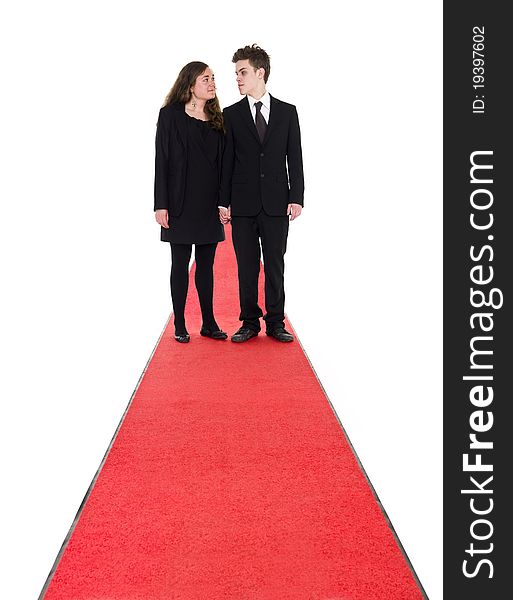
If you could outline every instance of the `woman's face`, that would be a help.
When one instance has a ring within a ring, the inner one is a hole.
[[[216,88],[214,79],[214,75],[211,69],[208,66],[201,75],[197,77],[195,82],[193,86],[191,87],[191,91],[196,98],[203,100],[209,100],[215,97],[216,93]]]

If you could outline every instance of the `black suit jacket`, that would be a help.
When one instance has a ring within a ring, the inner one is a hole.
[[[292,203],[303,205],[304,181],[299,121],[295,106],[279,100],[271,96],[270,116],[264,141],[260,142],[247,97],[223,111],[226,131],[226,142],[223,156],[220,197],[220,206],[231,207],[231,215],[236,216],[255,216],[262,208],[270,216],[286,216],[287,204]]]

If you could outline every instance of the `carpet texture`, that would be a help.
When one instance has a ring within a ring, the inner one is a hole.
[[[174,342],[171,320],[143,377],[101,471],[43,597],[47,600],[412,600],[424,598],[319,383],[299,343],[282,344],[263,335],[242,345],[199,337],[201,321],[192,270],[187,309],[187,325],[192,341],[184,345]],[[227,241],[218,246],[215,269],[215,313],[220,326],[231,334],[239,327],[236,266],[228,226]]]

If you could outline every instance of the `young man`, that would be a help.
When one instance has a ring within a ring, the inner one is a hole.
[[[223,111],[227,137],[223,158],[219,212],[221,221],[226,224],[231,218],[233,242],[237,259],[242,326],[231,338],[233,342],[244,342],[258,335],[260,328],[260,318],[263,314],[258,302],[258,279],[260,267],[260,241],[262,249],[265,277],[266,334],[281,342],[293,342],[293,336],[284,329],[284,264],[289,222],[300,215],[303,204],[304,184],[299,122],[295,106],[276,99],[265,90],[270,71],[269,55],[257,45],[237,49],[231,62],[235,63],[237,83],[240,93],[246,97]]]

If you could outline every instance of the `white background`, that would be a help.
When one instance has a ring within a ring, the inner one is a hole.
[[[293,1],[254,4],[241,2],[17,2],[2,10],[0,32],[2,60],[1,127],[1,368],[1,530],[2,598],[36,599],[169,314],[168,247],[161,243],[152,212],[154,137],[158,111],[181,66],[194,59],[208,62],[215,72],[222,106],[238,101],[231,56],[236,48],[255,41],[271,53],[270,93],[297,106],[302,129],[306,181],[305,211],[290,227],[286,274],[288,315],[369,476],[431,600],[442,598],[442,417],[441,364],[442,151],[441,78],[442,2],[422,1],[313,2],[303,7]]]

